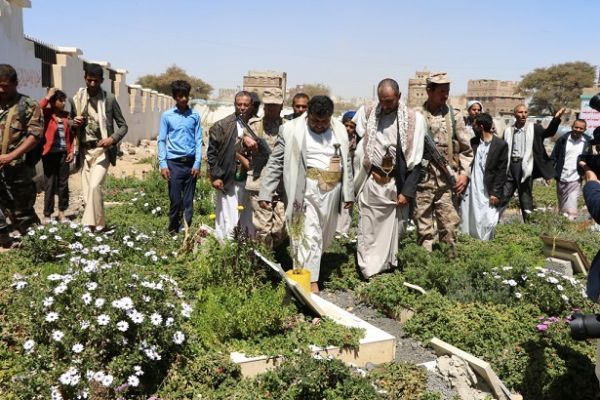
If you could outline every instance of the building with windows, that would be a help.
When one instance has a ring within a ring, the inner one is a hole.
[[[480,79],[478,80],[469,80],[467,87],[467,101],[478,100],[483,104],[483,108],[485,112],[489,113],[493,116],[501,116],[512,115],[515,106],[524,102],[525,98],[521,95],[517,93],[518,82],[486,79]]]

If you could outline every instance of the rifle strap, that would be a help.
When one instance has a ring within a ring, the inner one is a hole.
[[[1,154],[3,155],[7,153],[9,143],[10,139],[10,135],[11,123],[14,115],[17,108],[17,104],[16,104],[12,106],[8,112],[8,115],[4,126],[2,143]]]
[[[455,127],[456,124],[452,107],[448,106],[448,112],[445,117],[446,126],[447,132],[447,146],[448,144],[447,151],[448,162],[453,168],[454,164],[454,151],[453,144],[454,146],[453,140],[456,136]]]

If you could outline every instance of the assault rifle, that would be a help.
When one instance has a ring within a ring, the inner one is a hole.
[[[456,178],[453,171],[448,162],[446,158],[440,152],[435,143],[430,135],[426,133],[425,135],[425,143],[424,141],[425,152],[429,154],[431,158],[430,160],[444,176],[452,188],[454,188],[456,184]]]
[[[249,137],[256,141],[258,146],[258,151],[251,155],[251,159],[253,174],[253,176],[255,179],[259,177],[263,168],[265,167],[268,161],[271,152],[270,148],[268,144],[264,138],[260,138],[252,129],[243,119],[240,114],[236,114],[236,118],[239,123],[244,127]]]

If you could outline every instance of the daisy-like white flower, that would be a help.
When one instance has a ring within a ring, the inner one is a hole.
[[[549,277],[548,276],[547,281],[552,284],[557,284],[558,282],[559,281],[555,278],[553,277]]]
[[[97,289],[98,285],[96,282],[91,281],[87,283],[86,284],[86,288],[90,291],[95,291],[93,290]]]
[[[507,284],[512,287],[516,286],[517,284],[517,282],[515,280],[511,279],[507,281]]]
[[[144,350],[144,352],[149,359],[157,361],[161,360],[161,356],[156,351],[155,346],[150,347],[152,348],[148,348]]]
[[[79,226],[76,223],[72,222],[69,224],[69,228],[71,229],[75,229]]]
[[[49,275],[48,275],[47,279],[51,281],[56,281],[61,280],[63,279],[62,275],[58,274],[51,274]]]
[[[162,316],[161,315],[157,313],[154,313],[150,315],[150,320],[153,326],[160,326],[163,320]]]
[[[23,348],[27,354],[31,353],[33,350],[35,346],[35,341],[30,339],[26,341],[25,341],[23,345]]]
[[[26,287],[28,283],[25,281],[18,281],[12,284],[12,285],[16,290],[20,290]]]
[[[53,291],[55,295],[56,293],[56,295],[64,293],[68,288],[66,284],[62,283],[61,282]]]
[[[133,387],[137,387],[139,384],[139,379],[136,375],[132,375],[128,377],[127,381],[128,385],[132,386]]]
[[[560,296],[563,301],[568,302],[569,300],[569,299],[566,295],[562,294],[560,295],[562,296]]]
[[[129,310],[133,308],[134,306],[132,299],[129,297],[123,297],[122,299],[116,300],[111,303],[114,308],[125,310]]]
[[[89,292],[85,292],[81,297],[82,300],[85,305],[89,305],[92,301],[92,297],[90,293]]]
[[[90,370],[87,370],[86,373],[86,377],[88,381],[91,381],[94,377],[94,371]]]
[[[99,236],[95,238],[96,242],[100,242],[99,243],[103,241],[103,238]]]
[[[48,231],[49,233],[53,233],[57,232],[58,229],[55,227],[51,227]]]
[[[178,345],[183,343],[185,339],[185,335],[180,331],[176,331],[173,335],[173,342]]]
[[[165,322],[165,326],[169,327],[170,326],[174,323],[174,319],[172,317],[168,317]]]
[[[72,346],[72,351],[77,354],[81,353],[84,350],[84,346],[82,344],[78,343],[76,343],[76,344]]]
[[[79,382],[80,378],[78,374],[78,370],[74,367],[70,367],[66,372],[62,374],[59,378],[60,383],[66,386],[76,386]]]
[[[101,381],[101,384],[106,387],[110,387],[114,379],[112,375],[108,374],[106,374]]]
[[[151,297],[146,295],[143,295],[142,298],[143,301],[147,303],[151,301]]]
[[[106,374],[102,371],[98,371],[94,373],[93,378],[95,381],[100,382],[104,379],[105,375]]]
[[[142,323],[144,319],[144,315],[140,313],[136,310],[132,310],[131,312],[128,312],[128,315],[131,320],[136,324],[138,324]]]
[[[182,302],[181,307],[182,305],[181,315],[187,318],[188,318],[191,316],[192,308],[188,303]]]
[[[30,236],[35,236],[35,231],[33,230],[28,230],[27,234]]]
[[[135,242],[129,241],[125,243],[127,244],[126,245],[131,248],[133,248],[135,244],[133,243]]]
[[[563,286],[559,284],[556,285],[557,290],[562,291],[564,290]]]
[[[62,240],[62,237],[58,235],[56,235],[55,234],[54,239],[58,241]]]
[[[514,294],[517,299],[518,299],[522,298],[522,294],[518,292],[515,292]]]
[[[147,202],[143,204],[144,207],[148,207],[149,206],[149,202],[148,204]]]
[[[84,320],[80,322],[80,326],[81,330],[85,330],[86,329],[90,326],[90,322],[86,320]]]
[[[122,332],[126,332],[128,330],[129,326],[129,325],[126,321],[120,320],[116,325],[118,330]]]
[[[141,376],[145,374],[144,373],[141,366],[137,365],[135,366],[134,367],[135,375],[137,376]]]
[[[47,235],[42,235],[38,238],[43,241],[47,239],[48,238]]]
[[[59,342],[63,340],[64,334],[62,331],[58,330],[53,330],[51,336],[53,340]]]
[[[48,322],[53,322],[57,320],[58,320],[59,316],[60,315],[56,312],[48,312],[50,313],[46,314],[45,321]]]
[[[94,301],[95,307],[100,308],[105,304],[105,299],[103,298],[99,298]]]
[[[97,317],[97,321],[99,325],[103,326],[107,325],[110,321],[110,317],[109,316],[105,314],[102,314]]]
[[[63,398],[61,393],[59,390],[58,386],[55,386],[51,387],[51,400],[63,400]]]
[[[503,272],[504,271],[508,271],[513,269],[513,267],[509,266],[506,266],[502,267]]]

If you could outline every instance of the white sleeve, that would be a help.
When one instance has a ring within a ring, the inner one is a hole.
[[[359,137],[363,137],[366,130],[367,124],[367,117],[365,111],[365,107],[363,104],[357,111],[354,116],[352,120],[356,125],[356,131]]]

